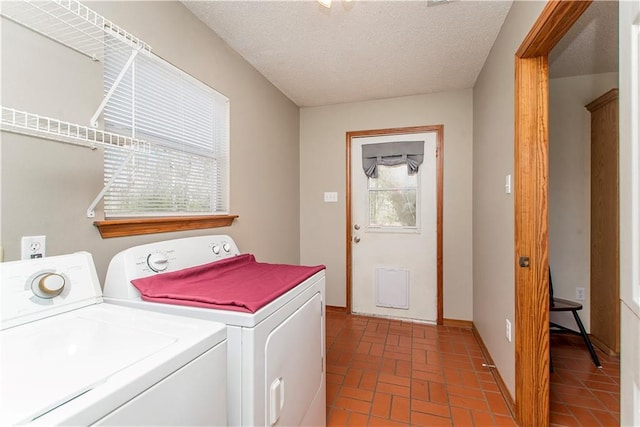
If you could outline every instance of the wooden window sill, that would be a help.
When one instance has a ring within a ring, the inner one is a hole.
[[[130,236],[148,234],[209,228],[214,228],[230,226],[234,220],[239,215],[211,215],[207,216],[164,217],[142,218],[135,218],[95,221],[94,225],[98,228],[102,238],[106,238]]]

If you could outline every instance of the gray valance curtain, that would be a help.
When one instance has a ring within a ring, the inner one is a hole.
[[[362,145],[362,154],[363,170],[368,177],[377,178],[377,165],[393,166],[406,163],[409,175],[417,173],[420,165],[423,161],[424,155],[424,141],[403,141],[399,142],[394,142]]]

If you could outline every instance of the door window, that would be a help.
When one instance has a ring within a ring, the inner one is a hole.
[[[418,174],[409,175],[407,165],[388,166],[378,165],[378,178],[368,178],[369,208],[369,228],[383,230],[396,231],[400,229],[417,230],[419,214],[419,205],[417,197],[419,186]]]

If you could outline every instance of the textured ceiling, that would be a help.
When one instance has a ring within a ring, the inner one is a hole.
[[[429,93],[473,87],[481,69],[511,6],[511,1],[481,1],[461,0],[430,7],[425,0],[350,1],[333,0],[333,6],[328,10],[313,0],[272,1],[268,0],[184,1],[185,6],[189,9],[294,102],[300,106],[315,106]],[[550,77],[559,77],[617,71],[617,1],[596,0],[550,54]]]
[[[618,2],[600,0],[593,3],[579,19],[552,51],[549,56],[550,72],[550,77],[554,78],[588,74],[593,74],[618,71]]]
[[[330,10],[312,1],[184,1],[187,7],[295,103],[300,106],[315,106],[428,93],[472,87],[498,34],[511,5],[511,1],[457,1],[428,8],[426,1],[347,1],[335,0]]]

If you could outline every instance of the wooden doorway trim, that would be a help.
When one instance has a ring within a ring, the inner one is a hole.
[[[590,5],[591,0],[583,1],[549,1],[516,53],[515,64],[515,147],[514,171],[516,185],[515,192],[515,364],[516,417],[519,424],[525,426],[549,426],[549,322],[548,260],[548,55],[552,49]],[[527,257],[528,267],[521,266]]]
[[[437,255],[436,265],[437,269],[437,324],[443,324],[443,170],[444,164],[443,139],[444,125],[435,125],[431,126],[421,126],[358,131],[346,132],[346,258],[346,313],[352,313],[352,254],[351,243],[352,239],[351,202],[351,146],[353,138],[363,137],[432,132],[436,132],[436,177],[437,233],[436,237]]]

